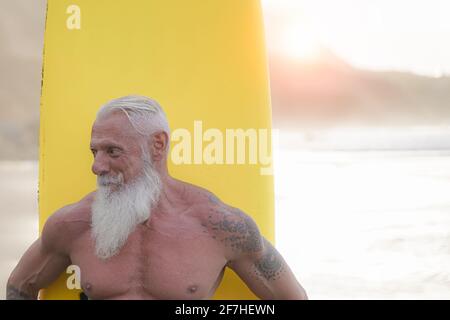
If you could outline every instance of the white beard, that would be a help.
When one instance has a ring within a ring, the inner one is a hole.
[[[96,196],[92,206],[92,235],[95,242],[95,250],[98,257],[105,260],[117,254],[126,242],[130,234],[134,231],[136,226],[150,218],[152,209],[158,201],[161,189],[161,182],[158,174],[149,161],[145,163],[143,173],[135,180],[128,185],[124,184],[122,175],[115,177],[100,176],[97,180],[98,188]],[[111,190],[111,184],[115,185],[117,190]]]

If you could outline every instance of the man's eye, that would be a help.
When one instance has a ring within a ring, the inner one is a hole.
[[[120,154],[120,150],[116,148],[109,148],[107,151],[110,156],[114,157],[118,157]]]
[[[97,152],[96,150],[92,150],[91,148],[91,151],[94,157],[95,157],[95,156]]]

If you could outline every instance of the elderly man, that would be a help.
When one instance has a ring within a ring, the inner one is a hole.
[[[169,126],[164,112],[157,102],[146,97],[136,96],[127,96],[109,102],[100,109],[92,129],[91,148],[94,159],[92,170],[97,176],[98,189],[77,202],[59,209],[47,220],[41,236],[26,252],[10,276],[7,287],[7,299],[36,299],[40,289],[46,287],[71,264],[80,266],[82,291],[91,299],[207,299],[212,297],[222,278],[226,266],[233,269],[255,294],[262,299],[306,299],[306,294],[283,259],[274,247],[262,237],[255,222],[241,210],[228,206],[207,190],[175,179],[168,174],[167,159],[169,147]]]

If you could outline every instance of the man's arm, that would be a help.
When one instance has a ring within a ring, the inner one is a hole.
[[[294,300],[304,300],[308,299],[305,291],[296,278],[278,251],[274,248],[270,242],[263,238],[262,243],[262,248],[257,252],[239,255],[237,259],[228,263],[229,267],[234,270],[253,292],[261,299]]]
[[[62,231],[60,217],[56,212],[55,215],[49,218],[45,226],[41,237],[34,242],[22,257],[10,276],[7,283],[6,296],[7,300],[24,300],[37,299],[39,290],[51,284],[70,264],[70,259],[66,253],[61,248],[62,240],[58,234]]]
[[[253,219],[238,209],[228,207],[221,204],[216,200],[217,206],[210,211],[217,213],[210,215],[209,222],[215,232],[217,239],[223,243],[225,248],[229,267],[234,270],[253,292],[261,299],[275,299],[286,300],[307,299],[306,292],[299,283],[287,264],[280,254],[261,234],[256,224]]]

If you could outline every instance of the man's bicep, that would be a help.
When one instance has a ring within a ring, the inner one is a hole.
[[[7,288],[7,299],[36,299],[38,294],[39,290],[51,284],[65,269],[70,263],[70,258],[65,254],[56,250],[54,243],[57,242],[57,237],[54,233],[56,232],[55,227],[51,223],[44,228],[42,237],[34,242],[21,258],[9,278]]]
[[[224,246],[229,267],[235,271],[240,277],[257,296],[263,299],[301,299],[307,297],[303,289],[299,284],[284,260],[275,248],[262,236],[258,227],[254,220],[239,209],[226,207],[222,208],[219,207],[212,211],[217,214],[210,215],[209,221],[213,231],[214,237],[220,241]]]
[[[243,256],[228,265],[234,270],[253,292],[261,299],[306,299],[306,293],[299,283],[281,255],[272,245],[270,242],[263,238],[263,249],[257,254]]]

